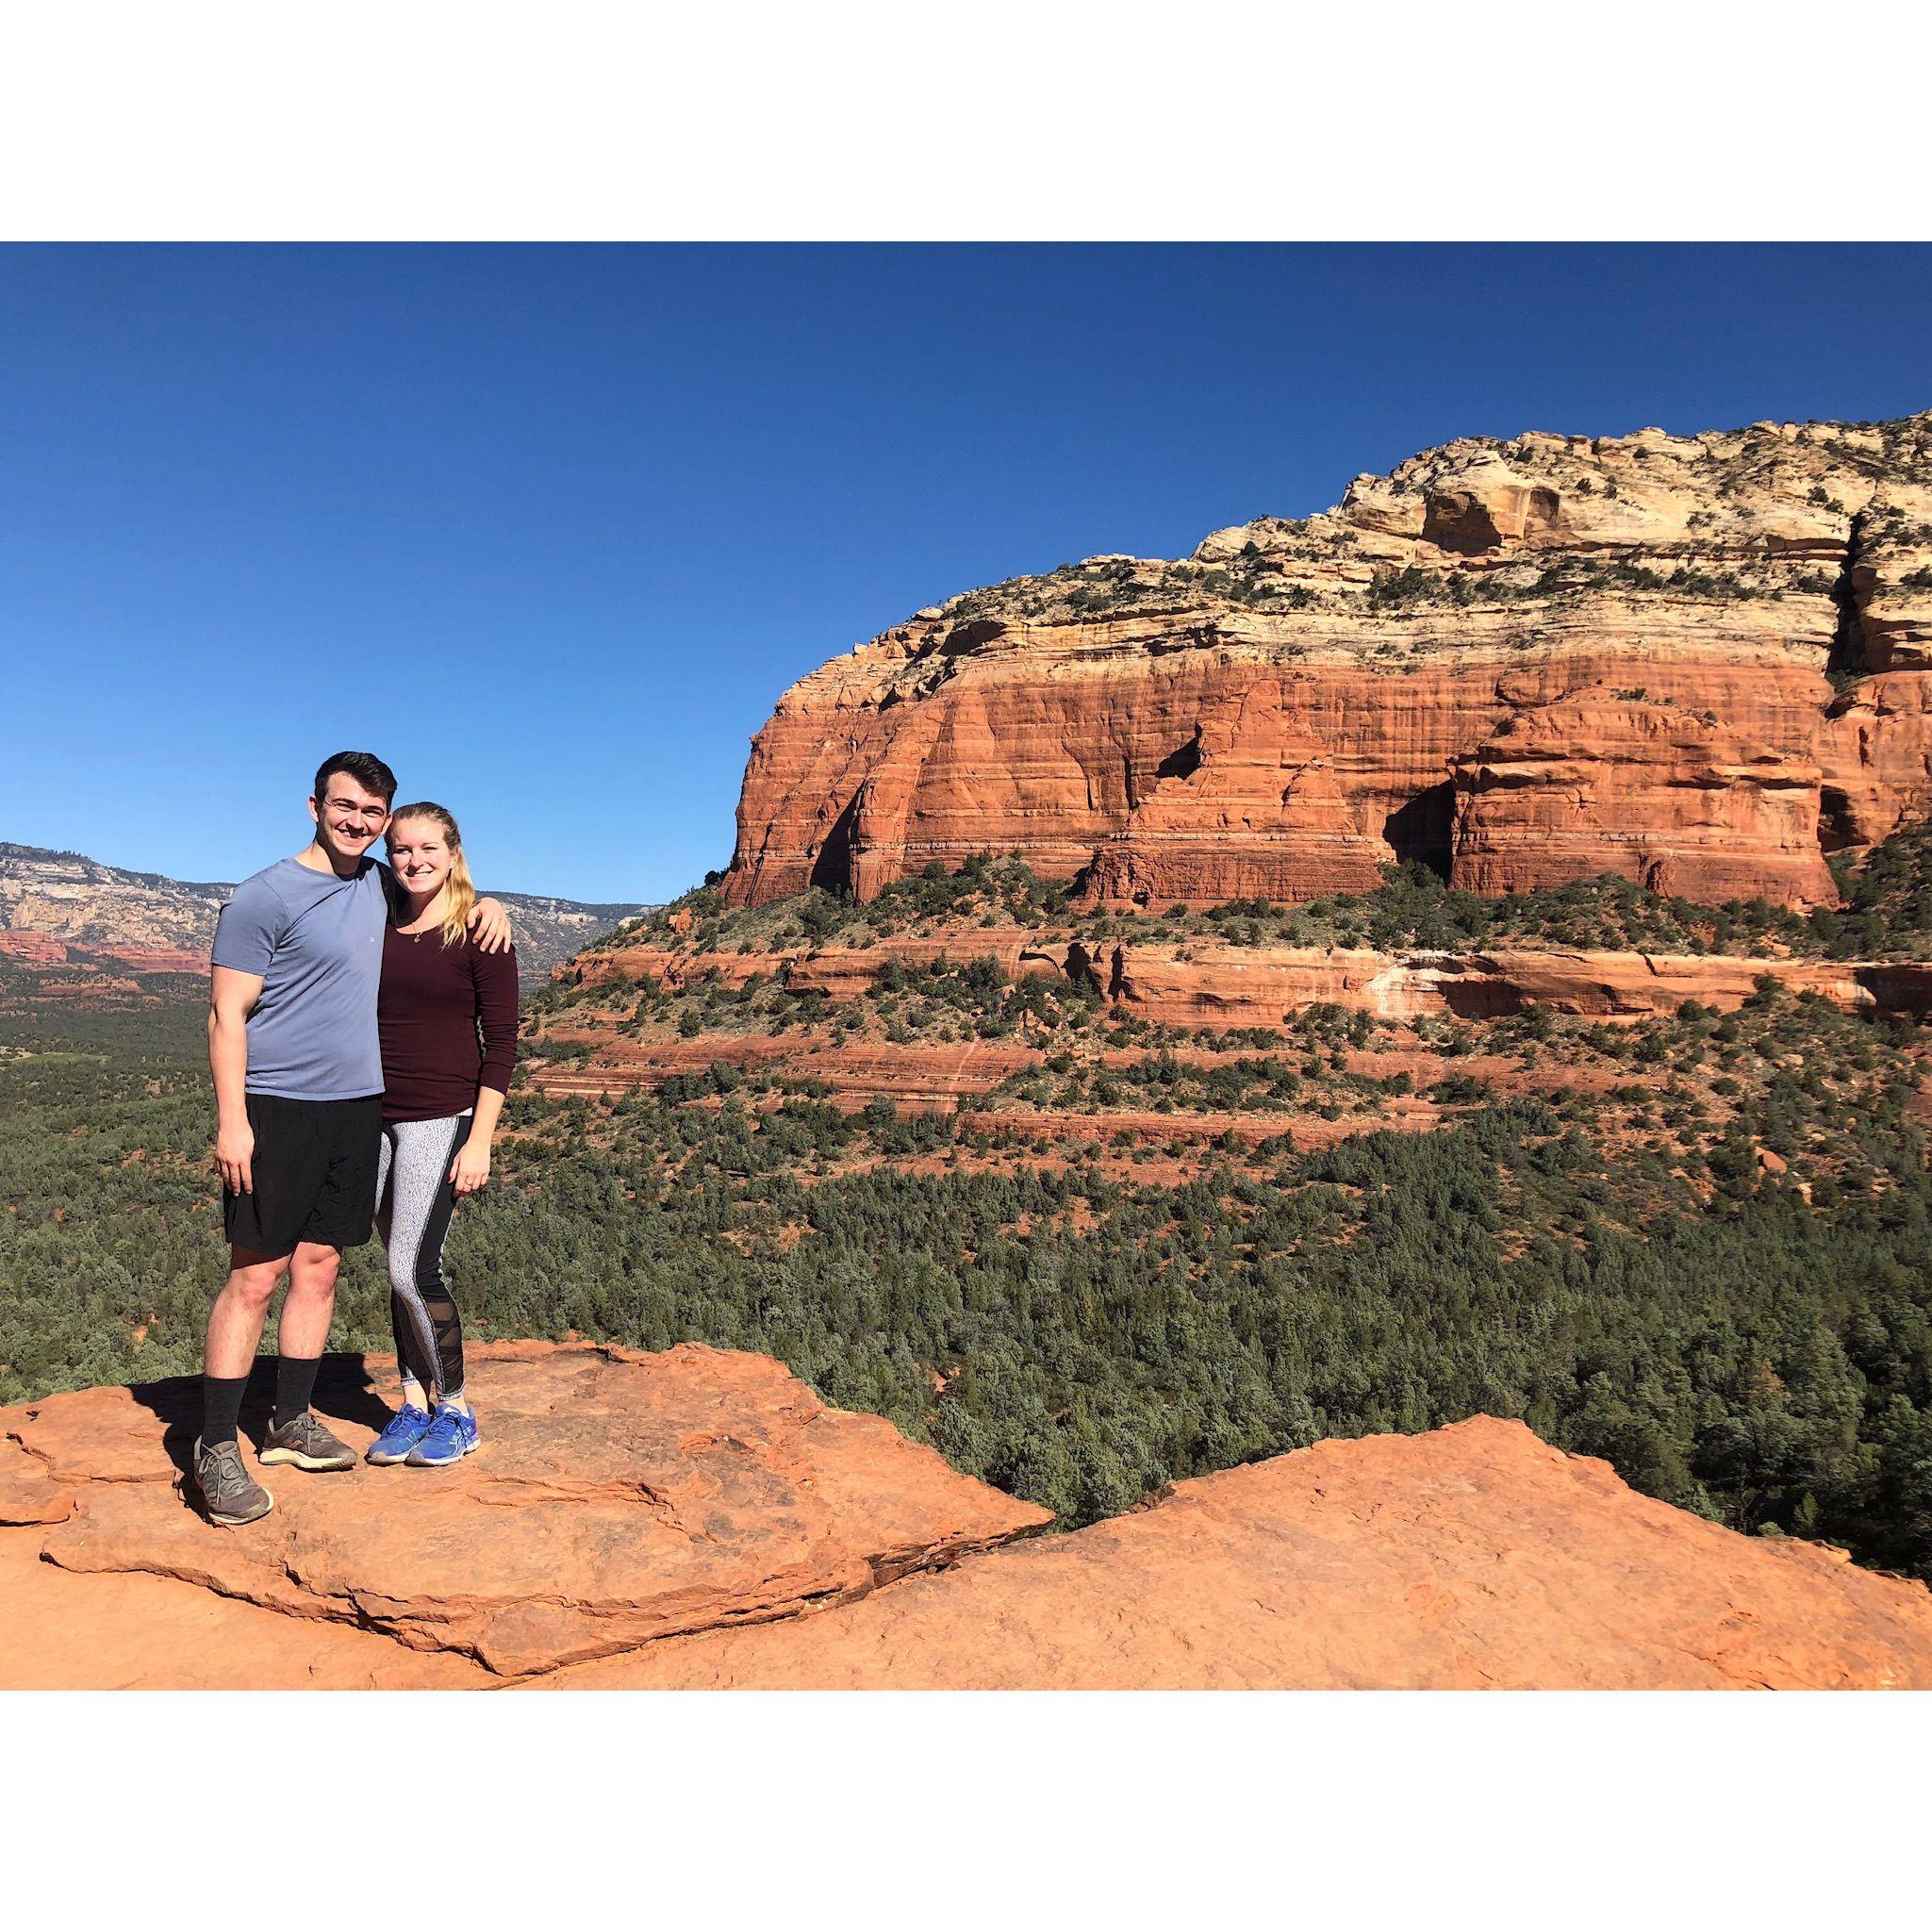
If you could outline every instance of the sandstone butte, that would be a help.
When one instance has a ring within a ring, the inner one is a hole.
[[[1805,1543],[1743,1537],[1630,1492],[1604,1463],[1550,1449],[1520,1424],[1478,1417],[1423,1436],[1337,1441],[1171,1487],[1132,1512],[1066,1535],[1040,1535],[1046,1513],[964,1477],[877,1418],[830,1410],[775,1362],[688,1344],[658,1355],[528,1342],[484,1346],[474,1366],[490,1438],[484,1453],[446,1474],[368,1470],[314,1478],[272,1471],[278,1509],[260,1525],[224,1533],[202,1523],[176,1493],[194,1422],[192,1380],[55,1395],[0,1415],[0,1687],[872,1687],[928,1688],[1932,1687],[1932,1593]],[[359,1447],[382,1419],[361,1359],[332,1358],[317,1403]]]
[[[1932,413],[1879,424],[1764,422],[1726,434],[1464,438],[1352,483],[1336,509],[1296,521],[1271,518],[1214,533],[1180,563],[1113,555],[961,595],[919,613],[798,682],[751,744],[725,894],[733,904],[760,903],[817,884],[869,898],[897,878],[982,850],[1017,851],[1045,878],[1077,882],[1091,902],[1161,907],[1257,897],[1285,903],[1376,886],[1381,865],[1420,858],[1477,893],[1515,893],[1609,872],[1694,900],[1762,898],[1798,908],[1836,900],[1827,855],[1870,845],[1927,811],[1932,784]]]

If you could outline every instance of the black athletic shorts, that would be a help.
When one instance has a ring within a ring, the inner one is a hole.
[[[381,1095],[325,1102],[250,1094],[245,1097],[248,1117],[255,1133],[251,1194],[223,1190],[223,1225],[229,1243],[265,1256],[285,1256],[301,1241],[344,1248],[366,1243],[372,1232],[381,1141]]]

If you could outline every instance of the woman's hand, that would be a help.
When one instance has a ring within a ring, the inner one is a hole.
[[[459,1198],[481,1189],[487,1182],[490,1167],[490,1150],[487,1143],[472,1138],[465,1142],[454,1160],[449,1178],[454,1184],[454,1195]]]

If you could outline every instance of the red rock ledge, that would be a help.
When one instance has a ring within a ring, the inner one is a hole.
[[[1822,1546],[1740,1536],[1630,1492],[1604,1463],[1550,1449],[1521,1425],[1480,1417],[1422,1436],[1339,1441],[1173,1488],[1134,1512],[1066,1536],[1032,1537],[1045,1514],[962,1476],[879,1419],[829,1409],[775,1362],[688,1345],[659,1355],[514,1343],[477,1349],[473,1379],[488,1434],[485,1452],[450,1472],[270,1473],[279,1507],[258,1527],[218,1532],[186,1507],[176,1490],[194,1423],[194,1381],[77,1392],[0,1413],[0,1687],[543,1686],[926,1688],[1932,1687],[1932,1591],[1858,1569]],[[382,1421],[362,1361],[340,1357],[326,1371],[317,1406],[359,1447]]]

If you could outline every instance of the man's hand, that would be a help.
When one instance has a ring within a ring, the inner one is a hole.
[[[224,1186],[234,1194],[252,1194],[252,1160],[256,1138],[252,1127],[245,1120],[238,1125],[220,1129],[216,1145],[216,1160]]]
[[[477,900],[469,916],[468,927],[471,938],[482,950],[492,953],[507,949],[512,945],[512,932],[507,911],[500,901],[492,897]]]
[[[457,1151],[450,1174],[455,1196],[461,1197],[480,1190],[487,1183],[490,1167],[490,1151],[487,1145],[470,1140]]]

